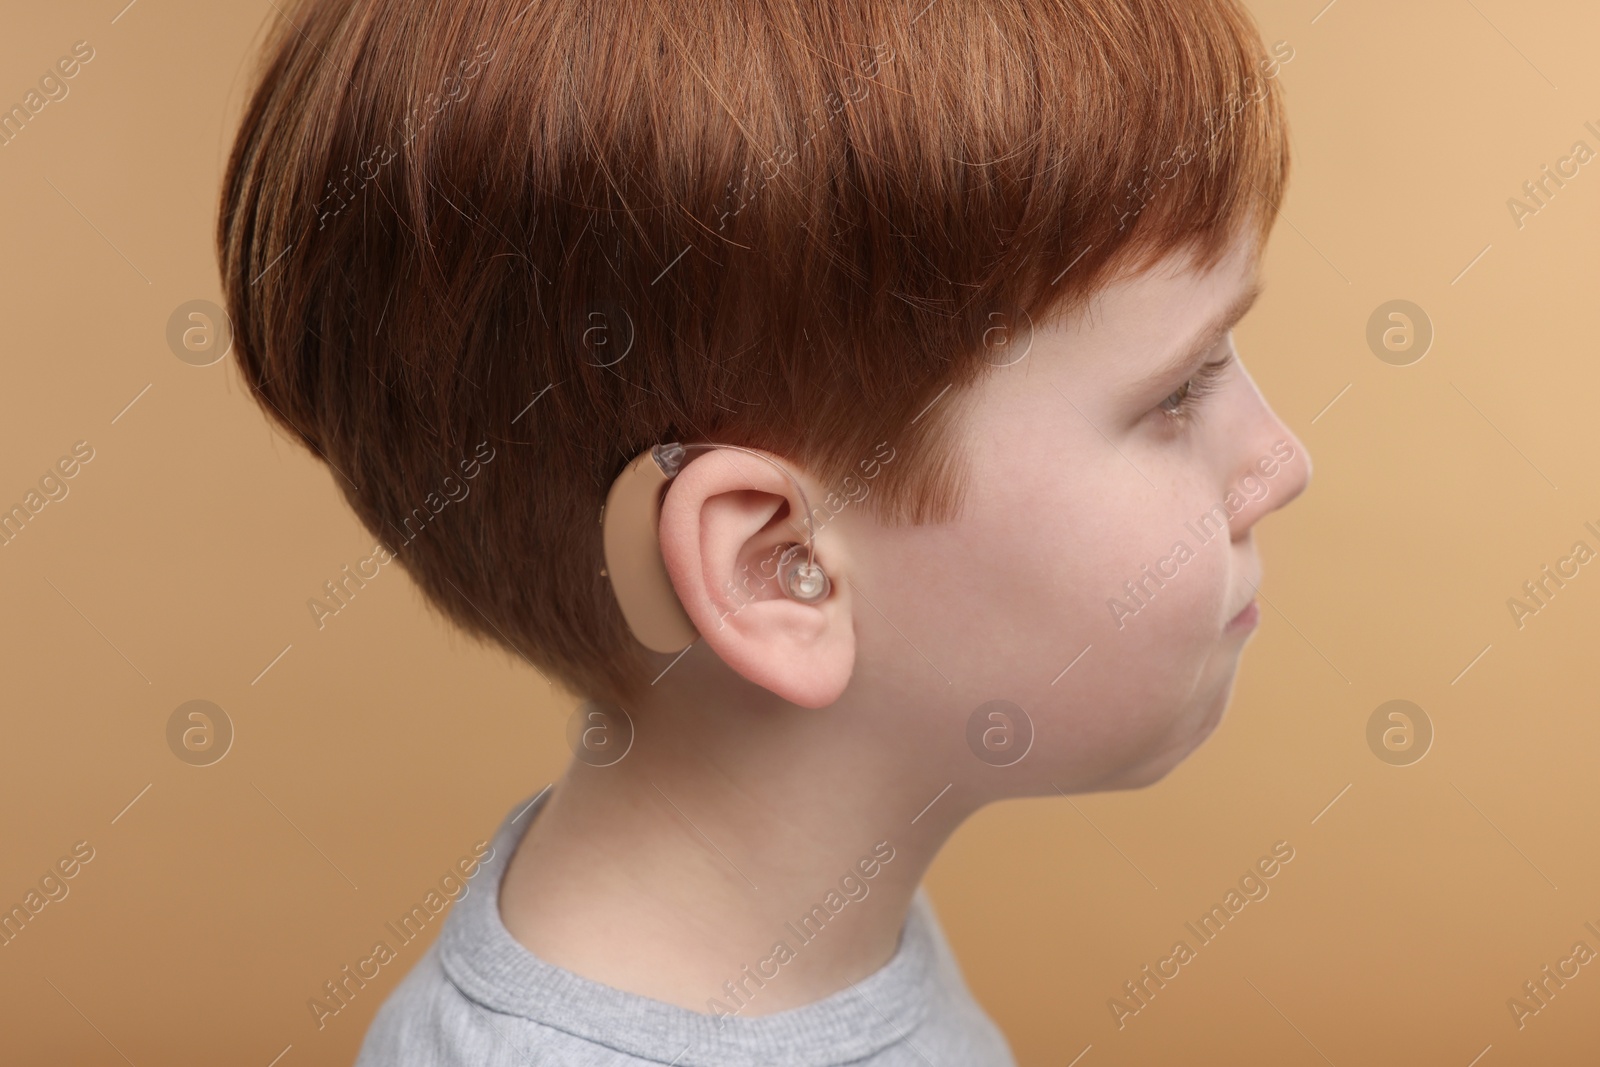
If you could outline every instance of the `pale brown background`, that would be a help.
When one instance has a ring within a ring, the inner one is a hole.
[[[1267,258],[1268,291],[1237,337],[1252,373],[1316,458],[1311,491],[1259,529],[1268,598],[1228,715],[1212,740],[1161,784],[1141,792],[997,804],[964,826],[934,866],[928,884],[977,996],[1008,1034],[1024,1067],[1163,1063],[1540,1065],[1593,1062],[1600,1039],[1600,962],[1592,963],[1519,1032],[1505,1001],[1600,922],[1595,641],[1600,610],[1600,567],[1588,567],[1519,632],[1505,601],[1598,521],[1595,325],[1600,164],[1590,164],[1519,231],[1506,201],[1600,122],[1599,15],[1591,3],[1434,0],[1396,4],[1256,1],[1264,36],[1295,47],[1280,76],[1294,126],[1294,182]],[[8,1064],[348,1064],[379,1002],[423,951],[416,943],[319,1033],[307,1001],[515,804],[560,773],[573,697],[554,693],[519,659],[475,646],[433,618],[404,574],[390,567],[318,633],[305,600],[372,546],[318,463],[273,430],[243,394],[231,357],[201,369],[177,360],[164,338],[168,316],[185,300],[220,297],[211,247],[216,187],[244,92],[243,68],[271,0],[9,4],[0,36],[0,103],[10,105],[81,38],[98,54],[0,156],[0,314],[7,377],[0,393],[0,504],[10,506],[80,438],[97,456],[0,556],[4,667],[0,748],[0,903],[9,906],[81,838],[98,854],[0,957],[0,1058]],[[1119,1033],[1105,1002],[1278,839],[1297,850],[1272,887]],[[195,697],[221,704],[238,730],[227,758],[202,769],[178,761],[163,736],[172,709]],[[1363,338],[1371,311],[1394,297],[1420,303],[1438,331],[1428,356],[1407,368],[1380,363]],[[1428,756],[1409,768],[1380,763],[1364,740],[1372,709],[1402,696],[1423,706],[1438,732]]]

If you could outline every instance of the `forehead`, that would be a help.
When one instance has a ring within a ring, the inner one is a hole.
[[[1145,270],[1119,277],[1102,288],[1086,305],[1048,326],[1068,353],[1103,366],[1108,362],[1133,370],[1148,369],[1178,351],[1203,326],[1259,280],[1260,254],[1253,241],[1237,237],[1210,269],[1201,269],[1193,253],[1186,249],[1170,253]]]

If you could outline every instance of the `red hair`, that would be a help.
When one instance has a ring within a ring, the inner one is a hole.
[[[624,700],[654,677],[604,578],[598,515],[610,482],[633,456],[657,441],[720,440],[774,452],[833,487],[887,440],[896,452],[863,505],[884,523],[934,523],[958,513],[964,480],[958,418],[962,391],[997,361],[985,342],[998,322],[1037,321],[1081,307],[1108,279],[1187,248],[1209,267],[1241,231],[1265,241],[1289,176],[1287,125],[1274,81],[1284,45],[1269,55],[1238,0],[980,0],[915,7],[864,0],[643,0],[625,5],[556,0],[458,0],[445,4],[304,0],[275,24],[227,166],[216,236],[240,372],[267,414],[328,463],[360,521],[387,544],[436,607],[467,631],[516,651],[577,694]],[[431,507],[484,448],[493,451],[458,504]]]

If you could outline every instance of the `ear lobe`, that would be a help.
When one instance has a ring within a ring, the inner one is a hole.
[[[837,701],[854,671],[855,645],[849,586],[844,579],[842,546],[817,542],[815,562],[830,572],[832,590],[824,600],[808,605],[786,597],[778,587],[777,562],[784,546],[805,542],[804,523],[789,519],[804,512],[791,483],[768,463],[732,450],[718,449],[696,458],[670,484],[661,508],[659,535],[662,557],[678,599],[708,647],[736,673],[791,703],[814,709]]]

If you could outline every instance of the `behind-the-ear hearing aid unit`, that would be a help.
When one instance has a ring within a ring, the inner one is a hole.
[[[777,577],[780,590],[790,598],[803,603],[816,603],[826,598],[832,586],[827,575],[814,561],[814,543],[809,502],[802,486],[789,471],[761,453],[739,446],[708,442],[685,444],[675,442],[655,445],[635,458],[611,485],[601,516],[606,571],[628,627],[643,645],[657,652],[677,653],[700,637],[673,589],[660,552],[658,531],[660,511],[667,485],[681,470],[688,452],[705,449],[726,448],[750,454],[781,471],[795,487],[805,515],[808,533],[804,560],[793,547],[783,554]]]

